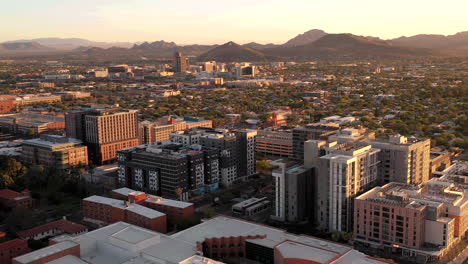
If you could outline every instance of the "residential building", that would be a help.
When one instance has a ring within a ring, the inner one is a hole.
[[[381,187],[377,187],[359,196],[355,200],[354,219],[355,217],[354,230],[355,242],[367,247],[376,248],[409,257],[416,256],[421,256],[429,260],[437,259],[443,256],[468,233],[468,197],[466,191],[468,187],[468,163],[458,163],[447,169],[440,178],[434,178],[429,181],[418,186],[405,183],[392,182]]]
[[[67,136],[82,140],[88,147],[89,157],[92,162],[99,165],[111,162],[116,160],[118,150],[139,145],[138,132],[138,125],[137,110],[103,109],[86,109],[67,113],[65,118],[66,120],[66,130]]]
[[[297,127],[293,129],[293,158],[296,162],[300,162],[300,163],[304,162],[304,142],[308,140],[312,140],[325,139],[329,136],[339,131],[339,126],[335,124],[327,124],[315,123],[304,126]]]
[[[27,241],[31,239],[36,240],[40,240],[44,238],[50,237],[54,237],[62,234],[66,234],[70,236],[76,236],[87,232],[88,230],[86,226],[79,224],[63,219],[51,222],[41,225],[35,227],[27,230],[20,231],[17,233],[20,238]]]
[[[235,182],[241,177],[247,175],[241,175],[239,170],[240,160],[240,146],[238,138],[235,134],[230,132],[226,130],[205,130],[199,138],[200,144],[204,147],[214,148],[217,149],[219,157],[219,167],[220,182],[225,186],[230,186]],[[247,166],[247,164],[242,164],[242,166]]]
[[[0,191],[0,202],[4,207],[11,208],[17,210],[25,210],[32,209],[33,205],[33,199],[31,198],[29,190],[24,190],[21,192],[22,193],[7,189],[3,189],[1,190]]]
[[[0,244],[0,263],[5,264],[11,264],[13,258],[23,255],[29,252],[30,250],[26,241],[21,239],[14,239],[1,243]]]
[[[353,200],[355,196],[376,186],[378,182],[378,169],[379,163],[378,154],[381,150],[373,148],[369,145],[360,145],[356,144],[352,141],[344,140],[341,144],[336,141],[330,142],[323,140],[309,140],[304,143],[304,166],[311,169],[314,176],[313,193],[315,203],[313,207],[315,221],[320,229],[327,230],[331,232],[350,232],[352,229],[353,217],[352,219],[353,205]]]
[[[91,223],[100,226],[111,224],[116,222],[123,221],[155,231],[163,233],[167,232],[167,219],[166,214],[160,212],[146,207],[130,201],[124,201],[95,195],[87,198],[83,199],[83,221]]]
[[[429,180],[430,172],[430,139],[420,140],[399,135],[393,135],[386,139],[379,139],[364,141],[361,143],[373,145],[371,147],[380,149],[379,158],[380,162],[379,172],[380,184],[383,184],[391,182],[399,182],[413,184],[417,184],[425,182]]]
[[[256,152],[269,156],[287,157],[288,158],[292,157],[293,153],[293,135],[292,130],[272,127],[261,130],[258,130],[257,134],[256,143]]]
[[[257,130],[248,129],[239,130],[235,131],[237,137],[239,142],[239,151],[240,149],[239,158],[239,165],[238,176],[246,178],[256,173],[256,158],[255,154],[256,144]]]
[[[169,223],[175,223],[180,220],[192,217],[195,215],[195,212],[193,203],[186,202],[174,200],[148,194],[130,189],[125,187],[118,189],[112,191],[112,197],[116,199],[120,199],[127,200],[131,202],[136,203],[163,213],[167,215],[167,219]]]
[[[187,200],[190,196],[190,192],[200,193],[215,190],[219,187],[220,176],[219,175],[219,154],[217,149],[208,147],[201,147],[200,145],[186,146],[169,142],[160,142],[126,149],[118,151],[118,160],[119,164],[118,177],[119,185],[161,196],[167,198],[173,198],[183,200]]]
[[[280,159],[271,162],[270,164],[275,167],[272,172],[272,177],[274,178],[275,192],[274,214],[272,215],[272,219],[284,222],[300,222],[308,219],[312,216],[313,202],[313,192],[311,191],[313,188],[313,176],[310,169],[306,169],[305,166],[289,164],[285,161]]]
[[[188,60],[186,56],[182,55],[182,53],[178,52],[177,51],[174,55],[174,71],[179,73],[182,72],[186,72],[188,68]]]
[[[81,165],[88,165],[88,154],[87,147],[82,144],[82,142],[76,139],[64,137],[65,136],[49,135],[43,134],[38,138],[23,141],[22,152],[21,158],[26,163],[32,165],[34,164],[43,165],[47,167],[54,167],[58,169],[68,169],[74,166]]]
[[[152,122],[146,121],[139,123],[139,135],[141,144],[147,144],[171,139],[171,133],[174,132],[201,127],[210,128],[212,127],[212,121],[201,118],[187,116],[182,118],[175,116],[171,116],[158,119],[156,122]]]

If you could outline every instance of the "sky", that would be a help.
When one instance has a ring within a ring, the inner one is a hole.
[[[380,37],[384,39],[421,34],[440,34],[447,35],[468,30],[468,0],[315,0],[125,0],[18,0],[14,1],[0,0],[0,42],[4,41],[50,37],[59,37],[63,38],[76,37],[97,41],[116,42],[133,42],[162,40],[175,42],[179,44],[220,44],[231,40],[240,43],[247,43],[253,41],[260,43],[283,43],[299,34],[312,29],[321,29],[329,33],[351,33],[359,35]]]

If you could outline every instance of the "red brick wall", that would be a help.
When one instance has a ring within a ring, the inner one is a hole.
[[[208,257],[215,258],[221,258],[230,256],[237,257],[245,257],[246,253],[245,240],[250,239],[265,238],[265,235],[258,235],[254,236],[247,236],[231,237],[211,238],[205,239],[204,243],[206,250],[204,250],[204,254]]]
[[[0,100],[0,113],[7,113],[12,112],[15,106],[13,100]]]
[[[12,263],[12,259],[18,256],[24,255],[30,251],[28,247],[28,245],[26,241],[19,239],[14,239],[16,240],[9,241],[2,243],[0,243],[0,255],[0,263],[5,264],[10,264]]]
[[[139,145],[139,140],[140,139],[137,138],[133,139],[107,144],[101,145],[100,147],[101,159],[101,163],[107,161],[116,159],[117,155],[117,151],[126,148],[133,147]]]

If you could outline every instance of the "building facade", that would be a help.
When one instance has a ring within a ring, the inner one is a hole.
[[[117,157],[117,151],[121,149],[137,146],[139,144],[138,131],[138,125],[137,110],[101,109],[84,109],[80,111],[67,113],[66,118],[66,128],[67,136],[82,140],[88,147],[90,161],[99,165],[115,161]]]
[[[142,191],[162,196],[166,198],[174,198],[182,200],[187,200],[190,196],[190,192],[201,193],[218,189],[220,179],[219,174],[219,158],[218,151],[213,148],[196,146],[186,147],[180,144],[176,144],[168,142],[161,142],[118,151],[118,158],[119,164],[118,177],[119,185]]]
[[[49,167],[54,167],[58,169],[68,169],[74,166],[81,165],[88,165],[88,154],[87,147],[82,144],[80,140],[54,135],[49,135],[43,134],[39,138],[23,141],[22,153],[21,157],[26,163],[31,165],[35,164],[42,165]]]
[[[122,221],[155,231],[163,233],[167,232],[167,218],[166,214],[160,212],[129,201],[124,201],[95,195],[84,199],[82,204],[83,208],[83,221],[91,223],[99,226],[103,226],[117,222]]]
[[[281,160],[271,161],[270,165],[276,167],[272,172],[272,177],[274,178],[275,192],[274,214],[272,215],[272,219],[284,222],[298,222],[306,220],[312,216],[313,202],[312,198],[313,178],[312,172],[311,170],[299,165],[288,166],[287,162]]]

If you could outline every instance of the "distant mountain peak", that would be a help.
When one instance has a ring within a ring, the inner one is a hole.
[[[247,61],[265,61],[269,60],[272,56],[267,55],[257,50],[247,46],[243,46],[236,43],[232,41],[230,41],[220,46],[218,46],[200,55],[198,58],[201,61],[212,61],[210,60],[226,62]]]
[[[324,31],[319,29],[313,29],[298,35],[292,39],[283,44],[283,46],[290,47],[299,46],[311,43],[319,39],[328,34]]]

